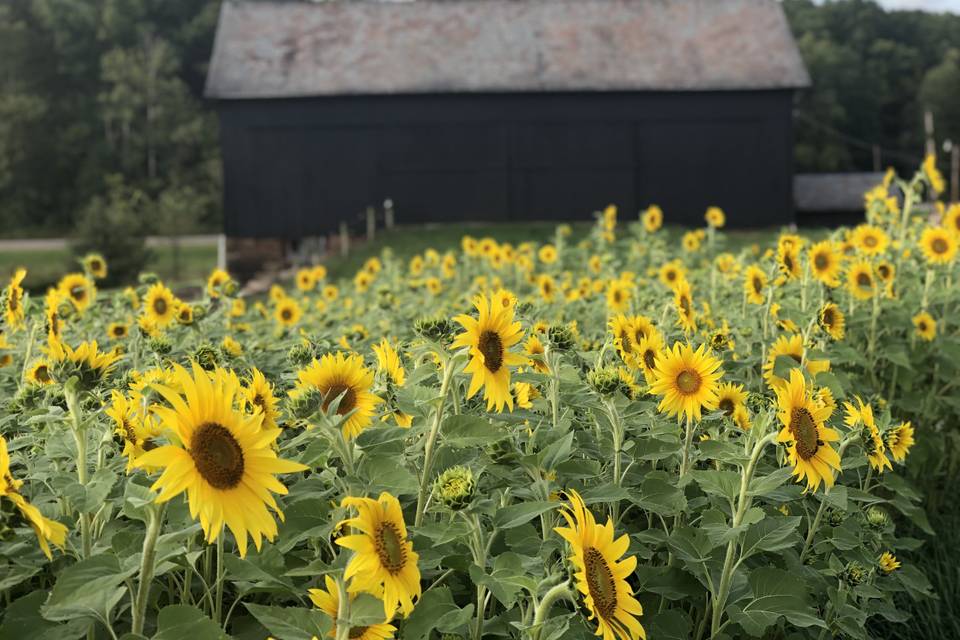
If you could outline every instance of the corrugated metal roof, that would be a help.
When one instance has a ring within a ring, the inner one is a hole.
[[[794,176],[794,198],[796,209],[801,212],[858,212],[864,210],[864,193],[882,182],[884,173],[864,172],[800,174]]]
[[[399,2],[331,0],[312,4],[227,1],[222,6],[206,88],[206,96],[225,99],[364,94],[487,92],[782,89],[809,86],[810,80],[777,0],[416,0]]]

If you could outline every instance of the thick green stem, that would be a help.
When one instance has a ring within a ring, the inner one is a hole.
[[[564,598],[574,602],[574,595],[567,582],[562,582],[549,590],[540,601],[536,607],[531,634],[532,640],[539,640],[541,628],[547,617],[551,609],[558,599]]]
[[[88,480],[87,455],[87,437],[83,427],[80,407],[76,390],[68,383],[64,389],[65,398],[71,420],[71,431],[75,440],[77,451],[76,466],[78,481],[81,486],[86,487]],[[89,558],[92,553],[92,539],[91,535],[92,523],[89,513],[82,511],[80,515],[80,523],[82,558]]]
[[[225,531],[221,530],[216,542],[216,575],[214,604],[215,610],[215,614],[214,618],[219,625],[222,619],[223,594],[224,584],[224,565],[223,561],[224,555],[224,543]]]
[[[812,522],[811,521],[799,559],[802,564],[812,547],[812,543],[823,516],[827,502],[826,498],[829,493],[829,488],[825,489],[823,498]]]
[[[132,633],[137,634],[142,634],[144,629],[146,609],[155,568],[156,554],[156,545],[162,526],[164,506],[153,504],[148,507],[148,518],[145,538],[143,544],[138,587],[132,613]]]
[[[423,468],[419,490],[414,524],[419,527],[422,522],[427,500],[429,493],[432,474],[432,467],[434,448],[442,423],[444,411],[451,382],[453,378],[454,366],[453,358],[444,360],[444,370],[440,394],[439,403],[434,415],[434,420],[425,444]]]
[[[742,471],[740,489],[735,510],[733,514],[732,528],[735,529],[741,525],[745,514],[749,507],[751,500],[748,495],[749,485],[759,459],[765,447],[776,439],[778,433],[774,432],[765,436],[755,445],[747,465]],[[712,610],[711,633],[711,639],[719,634],[723,612],[730,590],[734,566],[734,557],[740,536],[739,535],[728,543],[720,582]]]
[[[338,598],[338,605],[337,618],[335,622],[336,628],[335,640],[348,640],[350,637],[351,626],[349,622],[350,614],[350,600],[343,579],[337,578]]]
[[[689,452],[692,444],[693,434],[694,431],[692,418],[688,416],[685,428],[685,435],[682,453],[680,471],[680,478],[683,479],[688,471],[689,461]]]

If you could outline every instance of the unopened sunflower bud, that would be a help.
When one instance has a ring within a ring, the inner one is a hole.
[[[839,578],[845,582],[848,586],[853,587],[860,585],[866,580],[868,573],[866,568],[861,564],[857,562],[850,562],[841,573]]]
[[[590,371],[587,375],[587,380],[591,387],[598,393],[603,396],[609,396],[616,392],[621,387],[621,380],[616,370],[608,367],[602,367]]]
[[[469,468],[462,466],[456,466],[447,469],[436,480],[434,486],[434,494],[436,498],[452,511],[461,510],[467,507],[474,497],[476,486],[472,472]]]
[[[827,523],[829,526],[836,527],[841,525],[845,519],[845,515],[842,511],[831,509],[827,515]]]
[[[884,529],[890,522],[890,518],[886,511],[877,507],[871,507],[867,510],[866,517],[867,523],[872,529],[880,530]]]
[[[156,273],[150,272],[142,272],[138,278],[140,284],[145,285],[151,285],[155,284],[160,281],[159,277]]]
[[[160,336],[151,337],[147,344],[147,348],[154,353],[161,356],[168,355],[172,350],[172,345],[167,337],[163,335],[158,335]]]
[[[449,319],[443,316],[438,315],[436,316],[422,317],[416,320],[414,324],[414,331],[423,338],[436,342],[447,342],[451,338],[454,329],[453,325]]]
[[[287,357],[291,364],[298,368],[302,368],[313,360],[314,356],[313,348],[305,344],[300,343],[292,346],[287,353]]]
[[[221,289],[224,295],[229,297],[233,297],[237,293],[238,289],[238,283],[232,279],[230,279],[222,285]]]
[[[323,403],[323,395],[316,389],[311,388],[293,397],[288,400],[288,409],[295,418],[303,420],[308,418],[319,411]]]
[[[576,335],[573,329],[568,325],[564,324],[550,325],[547,333],[549,341],[554,348],[562,351],[572,349],[576,343]]]
[[[215,369],[219,362],[219,355],[217,350],[209,344],[205,344],[199,346],[195,351],[192,358],[204,369],[209,371]]]

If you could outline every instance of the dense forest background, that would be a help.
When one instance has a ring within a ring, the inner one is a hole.
[[[5,0],[0,7],[0,236],[57,235],[78,228],[100,234],[106,222],[128,234],[175,231],[181,233],[217,229],[220,218],[220,169],[216,115],[201,96],[220,0]],[[815,85],[798,99],[796,159],[799,171],[870,170],[874,165],[873,145],[880,145],[882,166],[915,167],[923,150],[923,111],[934,112],[937,140],[960,140],[960,16],[885,10],[868,0],[839,0],[818,4],[810,0],[782,1]]]

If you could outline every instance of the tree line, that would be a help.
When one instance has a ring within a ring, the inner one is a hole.
[[[105,220],[124,219],[126,233],[143,233],[174,229],[180,233],[218,229],[221,216],[221,176],[216,115],[201,95],[221,0],[6,0],[0,7],[0,235],[62,234],[76,228],[97,236]],[[960,16],[884,10],[870,0],[836,0],[818,4],[810,0],[782,0],[814,85],[797,99],[796,160],[799,171],[869,170],[874,166],[873,144],[881,146],[882,164],[908,167],[923,154],[923,111],[934,113],[937,139],[960,140]]]

